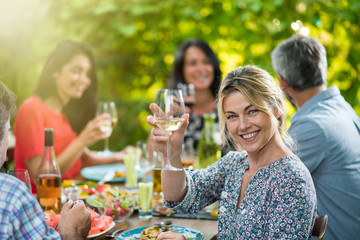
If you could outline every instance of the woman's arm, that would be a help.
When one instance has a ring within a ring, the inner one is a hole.
[[[102,115],[88,122],[84,129],[77,138],[76,138],[66,147],[62,153],[56,156],[57,161],[59,165],[61,173],[65,173],[75,162],[76,160],[84,154],[86,150],[88,145],[90,145],[99,140],[107,137],[107,134],[102,132],[99,126],[99,122],[103,119],[109,117],[105,115]],[[29,159],[25,159],[25,162],[33,179],[37,179],[37,172],[41,162],[42,156],[37,155]]]
[[[184,124],[176,131],[172,132],[171,137],[168,132],[157,127],[155,123],[156,119],[152,116],[147,116],[147,122],[154,127],[151,132],[151,139],[153,140],[155,148],[162,153],[163,156],[167,156],[166,149],[167,151],[167,141],[170,137],[171,151],[171,164],[176,167],[182,168],[181,160],[180,156],[182,148],[182,144],[184,140],[184,133],[188,124],[189,115],[187,114],[183,115],[184,120]],[[162,171],[162,188],[165,198],[169,201],[181,201],[185,197],[187,189],[186,188],[186,179],[184,171]],[[157,105],[153,103],[150,105],[150,109],[153,113],[156,109]]]

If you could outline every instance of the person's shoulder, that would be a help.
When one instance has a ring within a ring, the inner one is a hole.
[[[8,174],[0,173],[0,185],[3,189],[5,187],[15,189],[13,188],[20,189],[21,189],[21,184],[22,186],[23,182],[16,178]],[[25,188],[23,190],[27,188],[25,186]]]
[[[231,165],[239,163],[244,162],[247,156],[247,152],[245,151],[229,151],[227,154],[222,157],[222,159],[224,162],[228,162],[230,166]]]
[[[278,163],[279,169],[284,174],[292,178],[294,177],[298,178],[305,179],[311,178],[310,172],[304,164],[297,155],[293,154],[294,155],[289,155],[282,158],[280,160],[279,165]]]
[[[21,105],[18,112],[31,112],[35,110],[38,110],[43,104],[40,99],[35,96],[31,96],[31,97],[25,100]]]
[[[24,197],[29,194],[29,193],[26,186],[23,182],[16,178],[7,174],[0,173],[0,189],[1,195],[0,197],[2,201],[9,201],[13,203],[13,204],[22,199],[26,199]]]
[[[296,139],[300,136],[305,137],[310,136],[325,137],[326,133],[329,128],[329,121],[324,121],[324,119],[319,115],[307,114],[291,119],[291,125],[288,131],[291,136]]]
[[[340,94],[329,93],[335,90],[330,88],[322,94],[328,94],[329,96],[321,98],[314,102],[311,99],[307,102],[297,111],[292,119],[292,123],[297,124],[303,123],[314,124],[321,126],[327,125],[331,125],[335,123],[340,122],[347,118],[351,119],[354,112],[350,105],[345,100]]]

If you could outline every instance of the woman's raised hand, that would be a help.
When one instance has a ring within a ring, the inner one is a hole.
[[[184,140],[184,134],[188,124],[189,115],[188,114],[184,114],[182,118],[184,119],[184,122],[181,127],[177,130],[172,132],[171,136],[170,137],[169,132],[161,129],[156,125],[156,119],[154,116],[150,115],[147,117],[147,121],[151,126],[152,124],[153,128],[151,132],[151,137],[154,143],[155,148],[159,151],[166,156],[167,144],[167,140],[170,138],[171,147],[172,151],[171,150],[172,155],[180,155],[182,148],[182,144]],[[155,115],[155,112],[159,110],[158,106],[154,103],[150,103],[150,109]]]
[[[85,146],[88,146],[94,143],[99,140],[105,139],[105,138],[109,137],[109,133],[107,132],[102,131],[101,126],[101,122],[106,121],[110,121],[108,120],[112,117],[108,114],[102,114],[89,121],[78,137]]]

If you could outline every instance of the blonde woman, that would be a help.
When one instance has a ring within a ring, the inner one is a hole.
[[[195,213],[219,199],[219,207],[218,230],[220,239],[279,239],[285,238],[308,239],[311,233],[315,217],[316,205],[316,196],[314,186],[309,172],[298,157],[288,148],[283,141],[289,141],[285,129],[285,119],[286,113],[281,91],[270,75],[265,71],[254,66],[247,66],[238,68],[227,74],[222,82],[218,95],[218,109],[222,134],[222,140],[226,141],[227,133],[237,150],[230,152],[206,169],[177,171],[162,171],[162,184],[166,205],[174,209],[189,213]],[[188,116],[184,116],[186,123],[177,131],[171,135],[172,152],[171,161],[179,167],[181,163],[180,156],[183,137],[187,124]],[[170,137],[167,133],[155,126],[154,116],[149,116],[147,122],[153,126],[152,135],[156,148],[165,154],[166,148],[166,140]],[[156,104],[151,104],[149,109],[154,110]],[[164,235],[160,239],[167,239]]]

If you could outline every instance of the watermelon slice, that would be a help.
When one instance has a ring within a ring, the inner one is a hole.
[[[98,234],[108,229],[112,223],[113,222],[113,218],[110,216],[100,216],[100,214],[91,209],[87,207],[91,214],[90,216],[92,220],[91,228],[88,234],[89,235]],[[61,215],[59,214],[56,215],[54,215],[50,218],[51,219],[46,221],[47,225],[53,228],[55,228],[57,225],[60,219]]]

